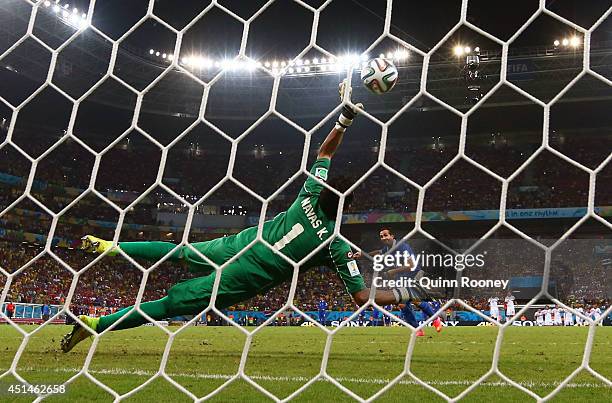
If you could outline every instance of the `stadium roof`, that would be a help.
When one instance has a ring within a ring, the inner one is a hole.
[[[252,120],[268,109],[273,79],[264,72],[253,70],[253,64],[277,65],[279,70],[286,66],[277,103],[279,112],[296,119],[320,119],[337,104],[335,86],[343,74],[341,57],[351,55],[356,58],[392,53],[400,69],[400,82],[392,93],[382,97],[372,96],[356,85],[354,97],[363,100],[373,114],[389,115],[398,110],[418,92],[423,58],[391,40],[384,41],[368,55],[359,55],[381,32],[386,0],[331,2],[322,14],[316,43],[339,57],[334,64],[320,52],[311,52],[301,59],[292,58],[302,49],[301,36],[310,32],[311,12],[293,2],[277,2],[252,22],[246,52],[252,61],[243,63],[244,68],[231,68],[242,33],[242,25],[227,13],[231,12],[248,19],[265,1],[236,1],[222,0],[218,2],[225,10],[215,6],[186,31],[178,57],[180,63],[205,83],[223,68],[227,69],[224,77],[215,84],[209,95],[206,116],[212,119],[229,120]],[[582,68],[581,38],[569,27],[555,20],[543,18],[532,23],[510,48],[508,77],[541,99],[549,99]],[[465,55],[455,55],[457,47],[473,51],[479,47],[481,58],[482,92],[489,90],[499,79],[501,52],[499,45],[469,29],[460,29],[432,57],[428,74],[428,90],[451,105],[465,109],[470,107],[463,72]],[[121,42],[115,67],[116,75],[139,91],[164,71],[173,55],[175,36],[170,30],[150,19]],[[54,80],[71,95],[78,97],[106,72],[111,44],[99,35],[87,30],[60,54]],[[391,32],[422,50],[428,51],[458,19],[458,1],[439,1],[434,4],[411,4],[395,1]],[[198,115],[203,91],[201,85],[181,72],[167,74],[144,98],[143,112],[178,117],[192,117]],[[28,40],[1,61],[2,93],[25,93],[24,88],[33,87],[45,79],[50,56],[48,51],[32,40]],[[52,47],[57,47],[83,23],[82,15],[88,8],[88,1],[53,0],[42,4],[35,26],[35,34]],[[468,19],[503,39],[511,35],[533,11],[535,2],[521,2],[502,11],[476,0]],[[98,3],[91,23],[115,40],[145,13],[147,1],[133,0],[127,3],[113,0]],[[173,2],[161,0],[155,2],[154,13],[177,29],[182,29],[208,2],[182,0],[180,8]],[[6,31],[5,43],[0,43],[0,51],[5,50],[29,18],[30,12],[21,0],[10,0],[0,5],[0,27]],[[601,34],[595,32],[592,39],[591,64],[608,75],[612,67],[610,60],[612,43],[604,25]],[[601,4],[570,8],[565,1],[551,1],[549,5],[563,15],[587,26],[601,14]],[[87,99],[96,103],[126,109],[134,108],[125,91],[116,91],[115,85],[103,85]],[[590,87],[588,96],[606,99],[610,92],[593,93]],[[346,16],[349,11],[352,24],[333,24]],[[306,1],[309,5],[319,7],[323,1]]]

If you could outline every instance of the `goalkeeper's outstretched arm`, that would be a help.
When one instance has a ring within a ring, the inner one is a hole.
[[[337,149],[341,143],[344,135],[344,130],[340,130],[335,126],[330,132],[320,147],[318,152],[317,159],[326,158],[331,159],[335,153]]]
[[[358,109],[352,108],[348,104],[343,106],[342,111],[335,125],[319,148],[318,154],[317,158],[326,158],[331,159],[334,155],[341,143],[346,129],[352,124],[353,120],[358,113]],[[339,85],[340,98],[342,99],[345,91],[349,90],[349,98],[350,96],[350,87],[347,87],[345,80]],[[355,105],[361,109],[363,109],[363,105],[359,103]]]

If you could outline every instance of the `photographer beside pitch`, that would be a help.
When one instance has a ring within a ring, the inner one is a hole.
[[[308,177],[296,199],[288,209],[263,225],[262,237],[277,250],[294,261],[300,261],[333,234],[339,201],[339,197],[315,179]],[[176,248],[175,244],[167,242],[120,242],[117,247],[131,257],[157,261],[173,250],[168,261],[186,263],[191,271],[202,273],[201,277],[180,282],[169,289],[167,296],[155,301],[140,303],[140,309],[153,319],[158,320],[184,315],[196,315],[209,306],[216,274],[214,268],[186,246]],[[249,299],[291,279],[295,268],[262,243],[257,243],[222,270],[215,306],[221,309]],[[333,267],[356,303],[361,306],[369,300],[370,289],[365,284],[355,260],[353,260],[350,245],[336,237],[305,263],[303,269],[321,266]],[[335,125],[319,148],[317,159],[309,172],[321,181],[326,181],[331,160],[342,141],[345,131],[351,124],[358,111],[345,104]],[[257,227],[251,227],[231,236],[193,244],[193,247],[217,265],[222,265],[236,255],[256,238]],[[91,330],[102,332],[127,315],[113,330],[132,328],[147,323],[147,319],[130,306],[113,314],[96,318],[85,316],[78,316]],[[380,305],[408,303],[412,296],[407,288],[396,288],[391,290],[376,290],[375,302]],[[116,255],[112,242],[88,235],[83,238],[82,249],[92,253]],[[63,337],[60,348],[67,353],[78,343],[92,334],[77,323],[71,332]],[[329,185],[336,188],[342,188],[342,181],[331,179]],[[346,89],[350,92],[343,81],[340,85],[341,98]],[[350,205],[351,195],[345,198],[346,205]]]

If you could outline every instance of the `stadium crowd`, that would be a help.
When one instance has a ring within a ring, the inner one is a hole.
[[[508,208],[574,207],[585,206],[588,194],[588,174],[548,153],[542,153],[511,183],[508,193]],[[432,211],[494,209],[498,206],[501,184],[494,178],[464,161],[459,161],[436,181],[426,193],[424,210]],[[89,183],[94,158],[73,140],[64,144],[59,152],[53,153],[40,163],[34,179],[50,185],[34,186],[32,192],[52,210],[57,211],[75,197],[65,193],[65,188],[85,189]],[[113,191],[123,194],[125,205],[151,186],[157,174],[160,151],[149,147],[128,146],[115,149],[104,155],[96,180],[96,188],[102,192]],[[204,151],[196,153],[190,147],[169,152],[163,181],[178,194],[192,201],[199,199],[221,180],[227,170],[229,153]],[[236,160],[233,177],[264,197],[270,195],[298,169],[301,151],[285,151],[271,146],[264,152],[242,152]],[[351,212],[391,211],[396,212],[414,212],[418,193],[411,185],[387,170],[376,170],[356,190]],[[385,161],[400,173],[420,184],[424,184],[444,167],[456,154],[456,148],[449,146],[435,148],[398,146],[387,149]],[[502,148],[483,145],[467,152],[468,156],[503,176],[509,176],[527,157],[527,153],[510,147]],[[0,152],[0,172],[23,178],[20,183],[1,184],[0,208],[7,205],[21,193],[30,170],[28,161],[11,147],[4,147]],[[349,149],[335,157],[334,164],[339,173],[354,181],[358,180],[376,160],[377,152],[355,153]],[[258,211],[260,203],[237,186],[221,186],[204,204],[240,204],[250,211]],[[158,208],[175,209],[181,203],[158,188],[150,197],[140,203],[137,212],[144,218],[151,217]],[[598,147],[597,143],[589,143],[577,149],[578,155],[572,155],[577,160],[588,160]],[[597,205],[608,205],[612,203],[612,190],[602,185],[597,192]],[[279,201],[285,197],[290,201],[292,192],[298,189],[302,179],[298,179],[282,192]],[[598,183],[605,183],[611,174],[605,168],[598,178]],[[574,151],[571,141],[562,151]],[[286,208],[286,203],[279,203],[278,209]],[[114,210],[108,209],[111,216],[117,215]],[[205,165],[207,174],[201,173]],[[105,219],[108,215],[95,218]]]
[[[530,164],[511,184],[508,191],[507,208],[574,207],[585,206],[588,193],[588,174],[549,154],[544,153]],[[123,142],[103,156],[96,182],[96,189],[123,208],[152,184],[157,175],[160,151],[155,147]],[[93,156],[74,141],[67,141],[39,164],[30,194],[55,213],[72,201],[90,182]],[[114,309],[134,303],[143,274],[121,258],[106,258],[81,274],[71,303],[75,311],[86,312],[92,308]],[[424,211],[497,209],[501,186],[497,180],[470,164],[459,161],[429,188],[425,196]],[[212,151],[192,144],[174,148],[168,155],[163,182],[178,194],[192,202],[203,196],[221,180],[227,170],[229,155],[222,148]],[[302,151],[284,149],[270,145],[248,150],[240,149],[233,174],[235,178],[263,196],[269,196],[298,169]],[[71,240],[70,248],[53,248],[54,254],[78,271],[91,259],[74,249],[82,235],[91,232],[105,238],[112,238],[115,225],[102,225],[87,220],[116,223],[119,213],[96,196],[87,195],[60,218],[55,235]],[[50,217],[32,201],[26,199],[0,217],[0,230],[13,232],[10,242],[0,240],[0,268],[12,272],[42,251],[23,236],[25,232],[40,235],[39,244],[51,226]],[[391,171],[379,169],[370,174],[356,189],[354,201],[347,213],[381,212],[408,213],[415,211],[418,194],[412,186]],[[44,255],[13,280],[7,297],[14,302],[62,304],[74,276],[50,256]],[[422,185],[439,172],[456,154],[456,146],[422,146],[390,145],[387,150],[384,161],[400,173]],[[300,275],[295,301],[295,306],[304,311],[314,310],[322,295],[332,310],[352,310],[355,306],[334,273],[325,268],[317,268]],[[13,175],[0,181],[0,212],[22,195],[30,169],[30,162],[9,145],[0,149],[0,174]],[[502,176],[508,176],[527,159],[528,152],[501,145],[481,144],[467,148],[467,155]],[[559,281],[572,287],[560,291],[566,296],[588,303],[599,300],[604,296],[602,274],[588,258],[573,266],[571,282]],[[157,214],[161,212],[184,213],[184,206],[162,189],[157,188],[127,213],[125,223],[159,226]],[[259,202],[237,186],[226,183],[202,203],[222,208],[200,208],[200,214],[232,214],[232,209],[224,211],[223,206],[240,206],[242,212],[258,214]],[[378,149],[352,146],[349,142],[333,161],[339,173],[355,182],[376,162]],[[165,262],[150,274],[144,294],[144,301],[160,298],[172,284],[191,275],[183,270]],[[268,312],[277,310],[285,303],[289,288],[286,284],[233,308]],[[539,263],[528,264],[510,259],[501,259],[492,270],[503,277],[541,275]],[[556,145],[577,161],[592,161],[598,153],[596,142],[568,143]],[[290,184],[269,206],[269,213],[274,214],[287,208],[294,199],[303,181],[302,176]],[[128,238],[177,241],[177,234],[164,233],[160,230],[127,228]],[[486,289],[477,295],[461,295],[471,306],[483,310],[487,308]],[[612,205],[612,187],[599,186],[596,195],[596,205]],[[603,169],[598,177],[598,184],[612,180],[610,169]],[[488,275],[480,271],[475,277]],[[371,280],[367,267],[366,280]]]
[[[80,273],[71,304],[75,312],[89,311],[91,307],[112,310],[134,304],[142,279],[142,272],[130,263],[119,257],[107,257]],[[64,303],[74,276],[69,270],[48,254],[44,254],[16,275],[10,287],[7,299],[16,303],[47,304],[59,305]],[[316,310],[316,305],[323,295],[335,310],[350,310],[355,307],[335,273],[326,268],[321,267],[300,274],[295,301],[295,306],[304,311]],[[168,288],[182,279],[191,278],[192,274],[180,266],[164,263],[149,273],[142,301],[156,300],[164,296]],[[0,266],[10,274],[42,252],[42,248],[0,241]],[[263,295],[258,296],[245,303],[234,306],[232,310],[250,310],[268,312],[278,310],[287,300],[289,285],[284,284]],[[54,248],[53,253],[74,270],[80,270],[91,261],[91,257],[77,250]],[[142,261],[144,268],[149,267]]]
[[[111,311],[134,304],[143,276],[142,272],[121,257],[106,257],[84,271],[81,270],[92,260],[91,256],[80,251],[53,247],[54,254],[73,269],[80,272],[77,285],[71,301],[72,312]],[[62,305],[65,301],[75,276],[52,256],[44,254],[17,274],[10,285],[7,302]],[[331,311],[353,311],[356,306],[333,270],[322,266],[299,274],[294,304],[301,311],[316,311],[319,300],[324,299]],[[571,273],[573,282],[565,282],[566,288],[559,290],[564,301],[573,306],[607,306],[604,272],[592,256],[584,261],[584,265],[572,267]],[[163,263],[149,273],[143,296],[143,301],[155,300],[164,296],[168,288],[182,279],[190,278],[192,274],[180,266],[172,263]],[[42,247],[0,241],[0,266],[10,274],[42,252]],[[281,308],[287,301],[290,284],[286,283],[246,302],[233,306],[229,310],[245,310],[271,313]],[[496,272],[498,277],[508,278],[542,274],[537,261],[526,261],[508,266],[514,255],[508,251],[497,263],[482,271],[481,278]],[[488,309],[487,298],[496,294],[500,290],[475,288],[460,295],[463,300],[476,309],[484,311]],[[373,271],[366,265],[361,265],[366,282],[371,282]],[[554,266],[551,271],[553,282],[568,272],[556,273]],[[452,289],[446,295],[441,289],[442,301],[452,297]],[[141,262],[144,268],[150,267],[145,262]],[[462,310],[458,305],[450,309]]]

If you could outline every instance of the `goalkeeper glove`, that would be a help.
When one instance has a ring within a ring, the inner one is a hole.
[[[359,112],[358,108],[363,110],[363,103],[357,103],[354,108],[347,104],[343,106],[341,113],[335,126],[337,130],[343,131],[351,125],[355,117]],[[339,95],[342,102],[344,95],[345,91],[348,91],[348,99],[350,100],[352,92],[352,88],[348,84],[346,79],[339,84]]]
[[[89,253],[94,253],[101,254],[105,252],[110,249],[112,249],[109,254],[110,256],[114,256],[118,253],[116,248],[113,248],[113,242],[104,240],[91,235],[87,235],[81,238],[81,244],[80,249],[81,249]]]

